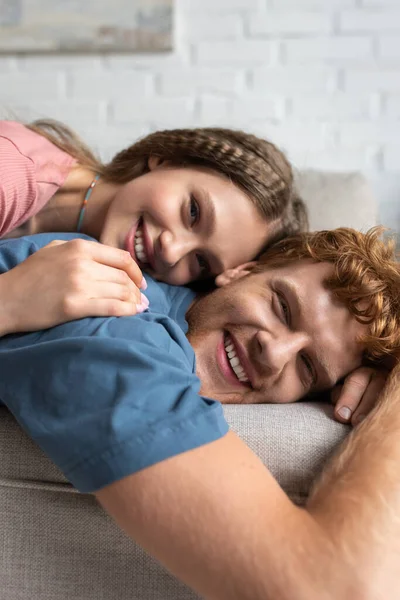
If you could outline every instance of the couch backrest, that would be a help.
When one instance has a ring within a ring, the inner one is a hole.
[[[364,231],[378,223],[378,203],[367,180],[362,174],[356,172],[340,173],[307,170],[296,173],[296,179],[297,187],[309,210],[310,230],[331,229],[343,226],[353,227]]]

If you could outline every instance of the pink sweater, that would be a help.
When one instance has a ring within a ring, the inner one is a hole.
[[[31,217],[39,212],[57,191],[64,182],[76,160],[55,146],[45,138],[31,131],[19,123],[10,121],[0,121],[0,238],[24,223]]]

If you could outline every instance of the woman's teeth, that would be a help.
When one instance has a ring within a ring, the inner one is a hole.
[[[232,340],[228,334],[225,339],[225,349],[227,356],[229,362],[239,381],[245,383],[249,382],[249,380],[245,373],[245,372],[236,353]]]
[[[141,222],[137,228],[135,235],[134,242],[134,248],[136,256],[141,263],[147,263],[148,261],[143,241],[143,235]]]

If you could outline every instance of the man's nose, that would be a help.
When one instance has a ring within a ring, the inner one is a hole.
[[[169,267],[171,267],[178,263],[183,257],[191,252],[194,248],[193,241],[191,241],[189,236],[181,235],[176,237],[171,231],[163,231],[160,236],[159,240],[160,256],[161,260]]]
[[[256,335],[259,347],[259,360],[267,369],[276,374],[282,371],[285,366],[296,358],[298,354],[306,347],[309,342],[309,336],[303,332],[286,330],[278,335],[273,336],[266,332],[260,332]]]

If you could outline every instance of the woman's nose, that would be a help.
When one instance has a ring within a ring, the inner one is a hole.
[[[188,236],[182,235],[178,236],[174,236],[172,232],[168,231],[163,231],[160,236],[159,240],[160,256],[161,260],[169,267],[171,267],[178,263],[182,258],[194,249],[193,243]]]
[[[280,373],[287,364],[297,357],[297,354],[303,350],[307,345],[309,341],[308,336],[303,332],[286,330],[275,336],[271,336],[268,332],[259,332],[257,336],[260,352],[259,360],[265,367],[273,373]]]

